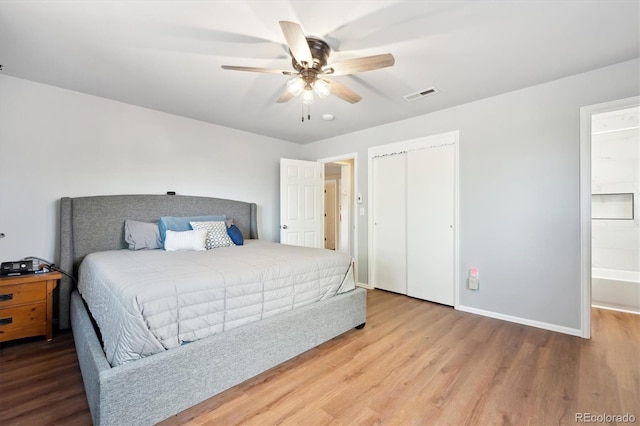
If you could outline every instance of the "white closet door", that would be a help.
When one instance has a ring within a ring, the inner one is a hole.
[[[406,275],[407,258],[406,235],[406,154],[400,154],[378,157],[374,158],[372,163],[373,189],[372,199],[373,203],[373,248],[372,283],[374,287],[404,294],[407,294]]]
[[[408,263],[407,268],[407,295],[452,306],[454,302],[454,184],[454,157],[455,153],[453,144],[408,152],[407,167],[407,248]]]

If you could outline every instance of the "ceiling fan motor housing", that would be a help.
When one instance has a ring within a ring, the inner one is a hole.
[[[319,38],[311,37],[306,37],[307,42],[313,58],[313,64],[309,64],[308,68],[316,70],[316,74],[322,71],[322,68],[326,66],[331,52],[331,49],[327,43]],[[290,51],[292,58],[292,65],[298,72],[302,72],[305,68],[299,63],[295,59]]]

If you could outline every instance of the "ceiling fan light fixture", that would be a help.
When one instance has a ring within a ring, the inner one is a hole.
[[[320,79],[319,79],[314,83],[313,88],[314,92],[318,95],[318,97],[322,99],[325,98],[331,94],[331,91],[330,84],[324,80]]]
[[[342,76],[389,67],[395,65],[395,59],[390,53],[356,58],[329,63],[331,49],[327,42],[322,39],[305,35],[300,25],[289,21],[279,21],[291,58],[291,64],[294,71],[289,71],[270,68],[222,65],[223,69],[229,70],[279,74],[294,77],[286,83],[286,87],[282,94],[277,98],[276,103],[285,103],[298,96],[301,98],[303,114],[302,121],[304,121],[304,110],[307,109],[307,119],[310,119],[310,106],[316,95],[321,99],[333,95],[354,105],[363,98],[348,87],[334,80],[318,78],[324,76],[338,75]]]
[[[301,99],[303,104],[308,105],[312,104],[314,102],[314,98],[313,91],[311,90],[304,90],[303,94],[302,95],[302,99]]]
[[[304,80],[299,77],[295,77],[297,78],[292,79],[287,82],[287,90],[293,97],[300,95],[304,89],[306,84]]]

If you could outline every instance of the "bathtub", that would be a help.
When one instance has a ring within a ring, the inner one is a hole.
[[[640,272],[594,268],[592,270],[592,306],[623,311],[636,313],[640,314]]]

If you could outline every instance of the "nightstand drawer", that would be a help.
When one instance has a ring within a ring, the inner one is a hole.
[[[0,313],[4,308],[17,305],[39,301],[43,301],[47,299],[47,291],[45,282],[39,282],[35,283],[31,283],[10,285],[0,287]]]
[[[34,336],[45,335],[48,341],[53,338],[53,294],[59,279],[63,276],[58,271],[38,274],[30,274],[15,276],[0,276],[0,342]]]
[[[0,336],[5,333],[9,333],[15,329],[23,328],[47,323],[46,314],[46,302],[30,304],[28,305],[5,309],[0,310]]]

